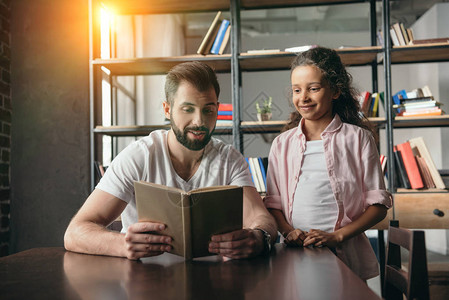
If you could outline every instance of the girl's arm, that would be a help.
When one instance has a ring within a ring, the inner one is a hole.
[[[278,209],[268,209],[269,211],[276,221],[278,225],[278,229],[281,233],[285,239],[284,242],[289,245],[302,246],[303,244],[304,239],[306,238],[305,234],[302,230],[293,228],[286,220],[284,215],[282,211]]]
[[[383,205],[379,204],[375,204],[368,207],[362,215],[356,220],[341,228],[334,232],[330,233],[325,232],[320,230],[312,229],[307,235],[304,241],[304,246],[312,245],[319,246],[327,246],[334,247],[343,242],[369,229],[379,222],[384,219],[387,213],[387,208]]]

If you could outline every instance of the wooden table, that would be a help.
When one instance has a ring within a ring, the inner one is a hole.
[[[223,261],[218,255],[186,262],[181,258],[170,254],[165,254],[158,257],[146,258],[141,261],[132,261],[122,258],[78,254],[66,251],[62,248],[37,248],[0,258],[0,299],[186,299],[274,299],[346,299],[380,299],[376,294],[332,253],[326,248],[291,248],[281,244],[277,244],[270,257],[261,257],[245,260],[233,260]]]

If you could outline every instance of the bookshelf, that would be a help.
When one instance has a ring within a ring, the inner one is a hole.
[[[242,101],[241,93],[242,85],[241,72],[288,70],[295,53],[283,52],[268,54],[256,54],[240,53],[240,14],[242,10],[294,7],[369,2],[371,13],[371,28],[376,28],[375,19],[375,1],[309,0],[240,0],[220,0],[216,1],[196,0],[186,2],[159,0],[146,1],[142,0],[131,1],[117,0],[91,0],[91,57],[90,61],[91,71],[90,75],[91,87],[91,161],[98,160],[98,150],[101,146],[101,136],[121,137],[126,136],[142,136],[161,128],[169,128],[169,125],[125,126],[103,126],[100,121],[101,117],[101,103],[100,77],[104,75],[100,69],[107,68],[111,82],[113,77],[120,76],[155,75],[166,74],[169,69],[179,63],[196,60],[204,61],[210,65],[219,73],[227,74],[231,77],[232,101],[236,110]],[[99,53],[99,29],[95,18],[100,2],[120,14],[155,14],[230,11],[232,27],[231,40],[231,54],[219,55],[202,55],[190,54],[181,56],[165,57],[124,58],[101,59]],[[375,32],[371,32],[371,46],[342,48],[337,50],[345,64],[349,66],[372,66],[373,74],[373,90],[377,90],[377,65],[383,65],[385,73],[385,91],[387,103],[391,95],[391,65],[430,62],[442,62],[449,61],[449,44],[432,44],[392,47],[389,38],[389,31],[385,30],[385,47],[376,46]],[[217,125],[216,134],[233,136],[233,143],[236,148],[243,152],[242,138],[245,134],[268,133],[278,133],[287,121],[254,122],[241,120],[239,111],[235,111],[233,121],[223,125]],[[387,117],[369,118],[378,128],[386,130],[387,148],[391,151],[393,143],[393,130],[397,128],[442,127],[449,127],[449,117],[445,115],[428,118],[394,117],[387,111]],[[382,0],[383,26],[389,28],[389,0]],[[388,186],[391,191],[396,192],[396,187]],[[394,172],[393,167],[389,165],[389,172]]]

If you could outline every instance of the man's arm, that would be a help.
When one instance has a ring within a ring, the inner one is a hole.
[[[268,211],[264,205],[262,199],[260,195],[254,187],[244,187],[243,190],[244,196],[243,203],[244,201],[243,214],[243,227],[246,228],[252,228],[250,229],[258,228],[262,229],[268,232],[271,236],[272,243],[273,245],[277,237],[278,228],[276,222],[273,217]]]
[[[145,222],[134,224],[128,228],[126,235],[108,230],[106,227],[116,219],[126,207],[127,203],[116,197],[99,189],[95,189],[75,216],[71,221],[66,231],[64,238],[64,245],[66,249],[71,251],[90,254],[115,256],[126,257],[130,259],[137,259],[143,257],[157,255],[170,250],[170,246],[171,238],[166,236],[152,234],[165,228],[164,224]]]
[[[235,231],[228,233],[213,236],[209,245],[209,252],[219,254],[228,257],[238,259],[252,257],[261,254],[264,249],[264,236],[262,231],[256,229],[261,229],[267,232],[271,235],[271,245],[277,240],[277,227],[274,219],[266,209],[260,196],[254,187],[243,187],[243,225],[244,229]]]

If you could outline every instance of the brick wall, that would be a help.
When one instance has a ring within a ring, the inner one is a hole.
[[[0,256],[8,255],[10,251],[10,224],[10,166],[11,116],[12,112],[11,99],[10,76],[10,60],[11,56],[10,47],[10,0],[0,0]]]

